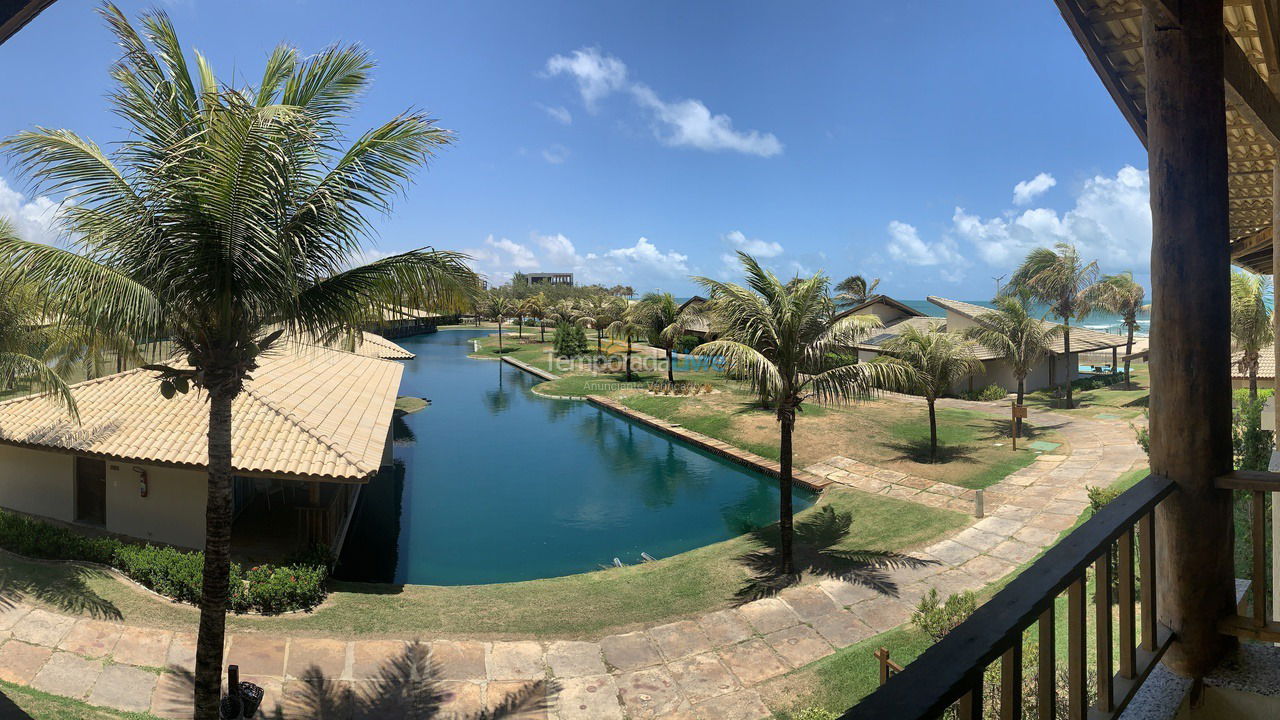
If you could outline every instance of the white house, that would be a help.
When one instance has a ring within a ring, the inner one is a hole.
[[[0,403],[0,506],[41,517],[179,546],[203,547],[205,518],[208,410],[207,397],[198,390],[164,399],[154,372],[138,368],[72,385],[80,419],[79,425],[49,397],[29,396]],[[252,505],[266,505],[268,527],[296,542],[325,542],[335,549],[340,545],[360,490],[389,460],[388,438],[402,370],[401,364],[376,355],[413,356],[386,339],[366,337],[354,353],[288,340],[260,357],[259,366],[233,404],[232,445],[237,515]]]

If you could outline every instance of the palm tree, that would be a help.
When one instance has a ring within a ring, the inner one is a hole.
[[[694,278],[709,291],[711,309],[721,333],[720,338],[695,347],[694,354],[722,357],[727,374],[744,379],[763,404],[772,408],[780,424],[780,572],[785,576],[793,575],[792,437],[797,413],[808,400],[821,404],[841,404],[865,397],[875,388],[894,387],[906,380],[906,373],[896,366],[852,363],[836,359],[854,353],[856,344],[866,339],[881,322],[873,316],[852,315],[834,321],[827,278],[822,273],[785,284],[748,254],[737,253],[745,272],[746,287],[702,277]]]
[[[996,299],[996,309],[976,316],[976,324],[965,329],[962,333],[964,337],[1003,355],[1017,379],[1017,404],[1022,406],[1025,394],[1025,379],[1034,367],[1051,352],[1051,343],[1061,331],[1061,326],[1051,325],[1031,315],[1025,299],[1013,296],[1007,296]],[[1020,435],[1021,418],[1015,421],[1014,436]]]
[[[909,392],[923,396],[927,402],[930,428],[930,462],[937,462],[937,441],[936,400],[949,391],[951,387],[964,378],[985,371],[975,352],[973,343],[952,333],[940,332],[909,326],[900,335],[885,342],[882,347],[883,353],[874,364],[895,365],[905,369],[908,379],[906,385]]]
[[[61,376],[47,365],[47,350],[58,338],[57,326],[51,326],[43,315],[38,295],[33,285],[10,278],[0,284],[0,383],[0,389],[12,390],[20,380],[29,383],[31,387],[54,398],[64,406],[72,416],[78,419],[74,398]],[[17,241],[16,233],[8,220],[0,217],[0,242]]]
[[[611,323],[620,319],[627,307],[626,301],[619,297],[598,293],[590,297],[584,302],[581,315],[577,318],[577,322],[584,327],[588,327],[594,330],[597,337],[597,354],[603,354],[602,341],[606,330]]]
[[[632,367],[633,341],[646,336],[649,328],[638,320],[632,308],[628,308],[619,318],[607,326],[606,333],[613,339],[620,339],[626,342],[624,382],[630,382],[633,377]]]
[[[1144,303],[1146,290],[1134,280],[1130,272],[1104,276],[1097,286],[1096,304],[1108,311],[1121,316],[1123,324],[1127,330],[1126,358],[1124,363],[1125,387],[1131,387],[1131,361],[1127,357],[1133,353],[1134,334],[1138,326],[1137,316],[1141,313],[1149,311],[1150,306]]]
[[[545,342],[545,321],[547,314],[547,300],[544,293],[539,292],[524,299],[522,306],[522,314],[539,321],[540,338],[540,342]]]
[[[104,375],[108,355],[113,356],[115,372],[122,372],[127,364],[141,362],[142,354],[137,343],[129,334],[122,332],[107,333],[93,327],[68,323],[59,325],[57,336],[46,351],[46,356],[55,361],[54,370],[65,377],[78,363],[83,365],[85,379],[93,379]]]
[[[548,318],[552,320],[558,328],[562,324],[569,324],[573,322],[580,316],[575,303],[572,299],[563,299],[553,304],[548,313]]]
[[[503,325],[506,319],[517,313],[517,304],[515,300],[504,293],[491,290],[485,304],[487,314],[496,320],[498,328],[498,339],[499,349],[503,349],[502,331]]]
[[[844,279],[835,285],[836,294],[835,298],[838,304],[859,304],[863,302],[874,293],[880,281],[878,277],[869,282],[861,275],[854,275]]]
[[[674,351],[677,342],[686,329],[689,316],[682,312],[673,295],[668,292],[660,293],[652,292],[644,295],[634,307],[635,321],[646,328],[647,339],[651,346],[662,348],[666,356],[668,381],[674,382]]]
[[[1230,328],[1233,341],[1241,356],[1237,366],[1249,375],[1249,392],[1252,399],[1257,398],[1257,377],[1261,350],[1274,342],[1274,332],[1272,315],[1268,308],[1270,286],[1265,277],[1243,270],[1231,274],[1231,311]]]
[[[257,366],[257,359],[286,332],[325,336],[336,328],[359,326],[390,308],[404,305],[453,312],[478,290],[478,281],[459,254],[424,248],[355,266],[371,228],[367,212],[386,211],[416,169],[453,139],[423,112],[407,111],[345,143],[343,130],[358,97],[368,85],[373,64],[366,50],[334,46],[304,60],[293,47],[279,46],[270,54],[258,88],[236,89],[220,82],[206,59],[197,52],[193,68],[169,18],[161,11],[143,15],[140,34],[118,8],[108,4],[101,11],[123,52],[110,72],[117,85],[110,99],[129,130],[111,154],[71,131],[37,128],[8,139],[3,146],[44,191],[75,197],[62,214],[71,249],[0,237],[0,261],[8,277],[21,276],[59,303],[58,315],[136,337],[168,337],[178,352],[174,365],[155,365],[159,390],[167,396],[194,387],[207,395],[209,414],[205,546],[195,678],[195,718],[217,719],[228,595],[232,499],[232,404]]]
[[[1070,320],[1087,317],[1097,293],[1098,266],[1096,262],[1083,262],[1074,246],[1068,243],[1059,242],[1054,249],[1040,248],[1031,251],[1015,272],[1006,288],[1006,295],[1024,292],[1033,298],[1049,305],[1051,313],[1063,322],[1063,351],[1064,361],[1070,360]],[[1064,370],[1066,407],[1073,407],[1072,371],[1067,366]]]

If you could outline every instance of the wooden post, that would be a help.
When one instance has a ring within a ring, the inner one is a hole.
[[[1153,236],[1151,256],[1152,281],[1150,430],[1152,471],[1173,480],[1180,489],[1157,507],[1155,546],[1159,620],[1175,632],[1178,639],[1162,659],[1173,672],[1199,679],[1215,666],[1234,641],[1217,631],[1218,620],[1234,612],[1232,560],[1232,513],[1230,492],[1215,490],[1213,479],[1232,468],[1229,360],[1229,267],[1224,64],[1224,31],[1221,0],[1184,0],[1173,5],[1179,17],[1169,16],[1168,3],[1144,2],[1142,31],[1147,76],[1148,144]]]

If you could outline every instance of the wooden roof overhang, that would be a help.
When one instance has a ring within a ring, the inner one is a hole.
[[[48,6],[52,4],[55,0],[0,0],[0,44],[2,44]]]
[[[1280,147],[1280,99],[1275,91],[1280,87],[1280,51],[1276,42],[1280,34],[1280,0],[1223,0],[1223,19],[1227,34],[1225,66],[1230,219],[1231,262],[1255,272],[1272,274],[1272,189],[1276,149]],[[1054,0],[1092,66],[1142,143],[1146,146],[1146,80],[1141,30],[1143,0]]]

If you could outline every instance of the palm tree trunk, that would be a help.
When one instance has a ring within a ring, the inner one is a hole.
[[[523,338],[523,316],[518,317],[518,337]]]
[[[602,341],[603,331],[597,327],[597,354],[600,355],[602,354]]]
[[[780,562],[780,571],[785,577],[794,574],[793,529],[793,500],[792,496],[793,482],[792,471],[793,457],[793,444],[792,440],[795,417],[795,408],[781,407],[778,412],[781,427],[780,444],[779,502]]]
[[[545,325],[544,318],[539,318],[540,342],[545,343]]]
[[[503,323],[501,317],[498,320],[498,334],[499,348],[502,349],[503,347],[502,332],[502,327]]]
[[[1258,366],[1257,361],[1250,365],[1249,376],[1249,395],[1250,399],[1256,401],[1258,396],[1258,391],[1257,376]]]
[[[667,370],[668,378],[669,382],[674,383],[673,366],[673,350],[670,348],[666,348]]]
[[[1064,318],[1063,349],[1064,347],[1064,378],[1066,402],[1066,408],[1070,410],[1073,406],[1073,396],[1072,379],[1073,369],[1070,363],[1070,355],[1069,351],[1070,343],[1070,333],[1069,318]]]
[[[928,404],[930,431],[930,458],[931,462],[935,462],[937,457],[937,431],[935,405],[935,400],[929,397]]]
[[[1017,405],[1022,406],[1024,401],[1025,389],[1025,376],[1018,377],[1017,396]],[[1014,422],[1014,437],[1017,438],[1021,437],[1021,432],[1022,418],[1016,418]]]
[[[1134,328],[1132,324],[1128,324],[1126,354],[1126,358],[1124,364],[1124,372],[1126,389],[1132,389],[1130,371],[1131,361],[1129,357],[1133,351]]]
[[[626,364],[625,381],[630,382],[632,378],[632,341],[629,335],[627,339]]]
[[[195,720],[217,720],[221,689],[221,672],[225,639],[225,623],[229,593],[232,502],[231,408],[236,392],[216,385],[209,388],[208,477],[204,559],[195,673]]]

